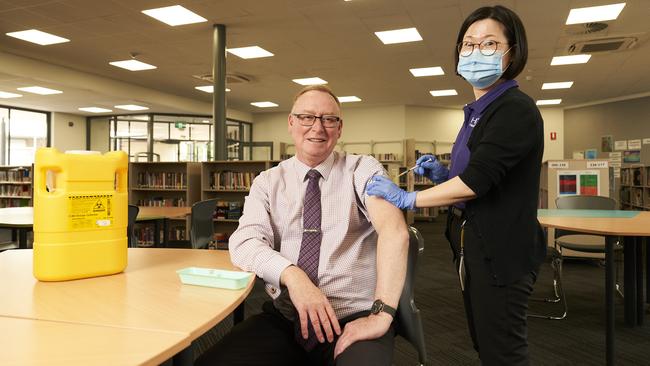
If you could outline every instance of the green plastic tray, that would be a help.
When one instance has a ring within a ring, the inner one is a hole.
[[[206,268],[192,267],[176,270],[182,283],[186,284],[211,287],[236,290],[245,288],[252,274],[247,272],[234,271]]]

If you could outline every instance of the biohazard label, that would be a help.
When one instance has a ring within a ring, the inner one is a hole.
[[[113,195],[69,195],[68,200],[69,213],[68,220],[70,229],[93,229],[103,227],[109,227],[113,225],[113,206],[112,208]]]

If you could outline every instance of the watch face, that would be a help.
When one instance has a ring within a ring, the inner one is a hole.
[[[375,300],[372,305],[371,309],[371,313],[373,314],[377,314],[381,311],[383,306],[383,302],[380,300]]]

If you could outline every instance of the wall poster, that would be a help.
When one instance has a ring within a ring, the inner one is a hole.
[[[558,196],[569,195],[583,195],[596,196],[600,194],[600,172],[596,170],[581,170],[577,171],[561,170],[557,170]]]
[[[604,152],[610,152],[614,151],[614,145],[613,136],[611,135],[601,136],[601,151]]]
[[[623,151],[623,163],[639,163],[640,161],[640,150],[625,150],[627,151]]]

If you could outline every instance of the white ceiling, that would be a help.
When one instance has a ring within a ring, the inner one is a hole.
[[[227,72],[248,76],[251,82],[228,84],[227,107],[247,112],[284,111],[289,109],[293,96],[301,87],[290,79],[317,76],[325,79],[338,95],[356,95],[364,100],[348,106],[406,105],[456,107],[473,99],[471,88],[453,71],[453,49],[458,29],[464,18],[475,8],[494,2],[473,0],[242,0],[0,0],[0,51],[91,74],[94,81],[85,87],[70,82],[65,73],[52,72],[46,78],[34,69],[34,77],[0,64],[0,91],[16,92],[17,87],[37,84],[63,90],[64,94],[48,96],[27,95],[16,99],[0,99],[0,104],[82,114],[77,108],[87,106],[111,107],[116,104],[143,103],[158,112],[197,112],[173,106],[143,92],[141,87],[209,104],[212,95],[195,90],[195,86],[207,84],[191,76],[211,72],[212,24],[226,24],[228,48],[258,45],[274,53],[274,57],[244,60],[232,55],[227,56]],[[621,14],[605,31],[586,36],[567,35],[583,26],[564,26],[570,8],[609,4],[615,0],[503,0],[502,4],[516,10],[526,26],[529,44],[528,66],[518,79],[523,89],[535,99],[562,98],[564,107],[613,98],[650,92],[648,25],[650,0],[629,0]],[[595,53],[587,64],[550,67],[550,59],[556,55],[566,55],[568,46],[578,40],[634,34],[640,41],[631,50],[609,53]],[[208,19],[205,23],[172,27],[142,14],[140,10],[180,4]],[[70,39],[69,43],[41,46],[8,37],[4,33],[37,28]],[[382,45],[373,32],[415,26],[425,40],[406,44]],[[156,70],[131,72],[110,66],[109,61],[128,59],[131,52],[139,53],[138,59],[158,66]],[[442,66],[446,75],[421,78],[412,77],[408,68]],[[132,91],[116,92],[102,86],[100,79],[124,82],[134,86]],[[541,91],[542,82],[576,81],[571,89]],[[459,96],[432,98],[428,90],[456,88]],[[278,103],[280,107],[261,110],[248,103],[268,100]]]

